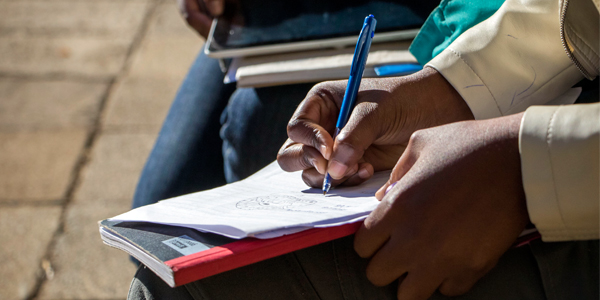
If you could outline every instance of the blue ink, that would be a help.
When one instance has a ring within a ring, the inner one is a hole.
[[[514,38],[514,39],[518,39],[518,38],[509,34],[507,36]]]
[[[518,96],[526,92],[527,91],[532,87],[535,82],[537,75],[537,74],[534,68],[531,66],[532,69],[534,73],[534,78],[532,82],[529,87],[525,89],[525,90],[518,94],[516,95]]]
[[[483,84],[479,84],[477,85],[472,85],[463,87],[465,88],[465,89],[473,87],[485,86]]]
[[[516,90],[514,94],[513,95],[513,96],[510,106],[512,106],[515,99],[516,94]]]

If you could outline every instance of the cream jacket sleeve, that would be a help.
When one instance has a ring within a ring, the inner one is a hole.
[[[523,184],[525,189],[528,210],[530,218],[540,232],[544,241],[555,241],[599,239],[600,163],[600,103],[562,106],[534,106],[526,110],[521,125],[519,137],[519,144],[521,156]]]
[[[558,0],[507,0],[493,16],[466,31],[446,49],[427,64],[440,72],[465,99],[476,119],[485,119],[522,112],[530,106],[545,104],[566,92],[571,87],[584,78],[566,53],[562,43]]]
[[[428,65],[438,70],[465,99],[476,119],[484,119],[521,112],[527,109],[522,121],[519,141],[521,157],[523,181],[530,218],[540,232],[544,241],[599,239],[599,209],[600,195],[599,160],[600,104],[563,106],[529,106],[549,103],[585,77],[565,52],[561,37],[561,12],[565,9],[557,0],[507,0],[493,16],[464,33],[444,51],[433,59]],[[593,6],[598,6],[596,1],[591,7],[592,13],[597,14]],[[579,13],[577,17],[583,18],[588,13]]]

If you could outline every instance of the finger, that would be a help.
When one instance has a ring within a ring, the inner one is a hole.
[[[377,286],[384,286],[389,284],[407,272],[409,265],[406,260],[407,256],[403,255],[402,246],[398,241],[399,241],[398,237],[394,236],[381,247],[371,259],[366,269],[366,275],[370,282]]]
[[[284,144],[278,153],[277,160],[280,166],[284,171],[291,172],[313,168],[314,168],[321,174],[325,174],[327,162],[320,152],[312,147],[296,143],[288,139]]]
[[[300,116],[291,120],[287,127],[288,137],[295,142],[302,144],[309,145],[318,150],[324,158],[328,159],[330,157],[333,146],[333,140],[331,136],[325,128],[306,116]]]
[[[385,214],[391,209],[391,203],[383,200],[376,208],[365,220],[355,235],[354,244],[354,248],[358,255],[364,258],[370,257],[389,239],[393,226],[392,221],[394,220]]]
[[[441,283],[440,277],[434,274],[423,272],[418,271],[413,273],[409,271],[405,279],[399,284],[397,298],[399,300],[425,300],[429,298],[435,291]]]
[[[223,13],[224,7],[224,0],[199,0],[204,2],[206,5],[208,10],[212,16],[217,17],[215,16],[219,16]]]
[[[309,186],[313,187],[314,188],[322,188],[323,184],[324,176],[325,175],[321,174],[313,168],[312,169],[308,169],[303,171],[302,176],[303,181]],[[337,186],[344,182],[347,178],[342,178],[344,179],[336,180],[332,180],[331,185],[332,183],[332,188],[333,187]]]
[[[458,296],[467,293],[477,282],[480,279],[492,269],[495,265],[495,263],[490,263],[483,265],[472,268],[455,273],[456,275],[450,277],[443,281],[439,287],[439,291],[444,295],[449,296]]]
[[[363,156],[367,148],[369,148],[378,137],[380,131],[381,121],[377,116],[374,103],[361,103],[355,107],[346,125],[336,137],[330,161],[328,166],[331,170],[330,175],[334,178],[340,178],[344,175],[347,168],[352,165],[357,163]]]
[[[361,184],[366,181],[372,177],[374,173],[374,169],[372,165],[368,163],[360,163],[358,166],[358,172],[352,175],[346,180],[342,183],[339,185],[346,186],[355,186]]]
[[[191,14],[191,18],[190,16],[189,19],[186,19],[192,28],[194,28],[202,37],[207,38],[210,31],[211,26],[212,22],[212,18],[208,16],[201,13],[196,13],[198,14]]]
[[[202,36],[205,38],[207,37],[212,23],[212,18],[207,14],[209,14],[206,10],[203,0],[199,0],[200,2],[196,0],[178,0],[178,4],[182,15],[188,24]]]
[[[451,297],[462,295],[468,292],[483,275],[479,276],[472,276],[475,274],[462,274],[461,276],[453,277],[446,280],[439,286],[439,290],[441,294]]]
[[[418,153],[413,152],[413,148],[409,145],[403,153],[397,163],[394,167],[390,175],[390,179],[377,191],[375,195],[377,199],[381,201],[385,195],[386,195],[392,184],[396,184],[412,167],[418,159]]]
[[[329,159],[333,148],[333,139],[330,134],[335,128],[335,123],[337,116],[339,110],[336,103],[336,96],[340,92],[336,90],[338,84],[334,82],[317,85],[310,91],[306,98],[299,106],[288,124],[287,129],[288,137],[295,142],[312,146],[320,152],[324,158]]]

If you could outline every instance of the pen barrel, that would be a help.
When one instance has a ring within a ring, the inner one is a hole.
[[[351,75],[348,82],[340,110],[339,116],[337,122],[336,127],[341,129],[345,126],[348,121],[355,104],[359,88],[362,75],[362,71],[361,73],[357,74],[358,78],[352,78],[356,76]]]
[[[348,82],[336,126],[338,128],[343,128],[346,124],[354,107],[366,64],[375,29],[377,22],[373,15],[370,15],[365,18],[365,21],[357,42],[352,63]]]

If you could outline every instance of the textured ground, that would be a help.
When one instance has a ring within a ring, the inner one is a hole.
[[[96,221],[115,215],[128,209],[139,174],[172,99],[189,66],[204,42],[187,27],[178,14],[174,0],[0,0],[0,299],[124,299],[132,276],[135,270],[123,252],[102,245]]]

